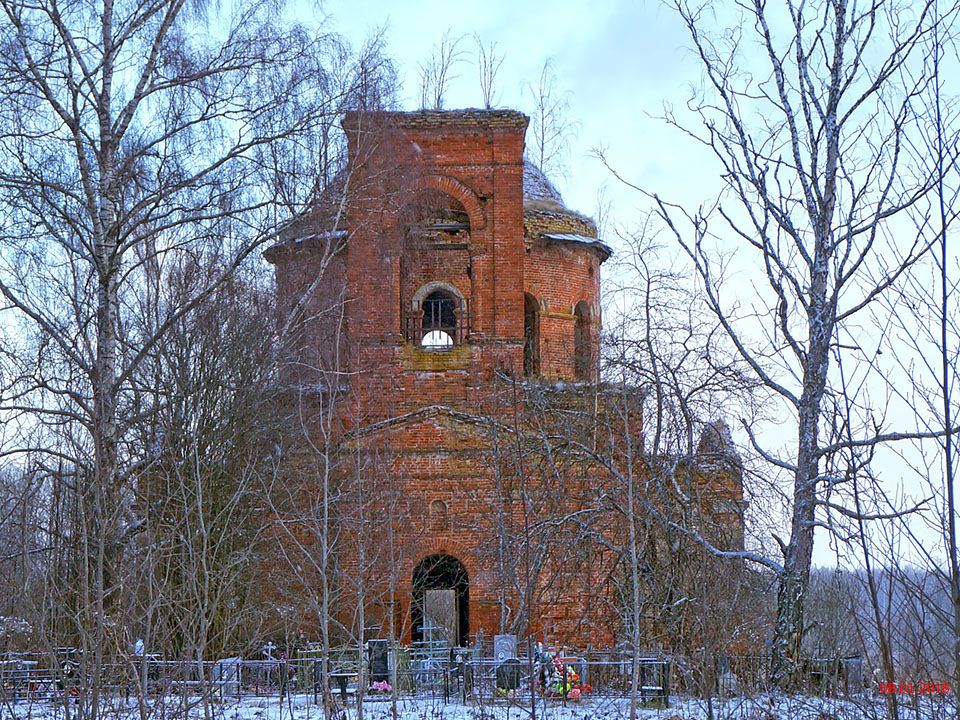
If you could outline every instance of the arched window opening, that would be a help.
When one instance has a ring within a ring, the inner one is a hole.
[[[524,376],[531,377],[539,375],[540,370],[539,353],[539,306],[536,300],[532,295],[525,293],[524,298]]]
[[[416,200],[403,208],[400,213],[400,223],[406,227],[408,238],[436,242],[448,242],[465,241],[469,239],[470,221],[464,206],[456,199],[437,190],[427,189],[420,193]]]
[[[422,339],[421,344],[425,347],[435,349],[445,349],[453,347],[457,324],[456,311],[457,302],[448,292],[437,290],[430,293],[422,302]]]
[[[413,642],[446,642],[452,646],[466,646],[469,633],[469,583],[466,569],[460,561],[450,555],[436,554],[424,558],[414,569],[412,579],[411,625]]]
[[[444,284],[437,283],[425,286],[416,294],[410,310],[405,316],[404,331],[407,340],[418,345],[424,349],[438,351],[448,350],[463,343],[467,336],[467,315],[465,302],[452,287]]]
[[[590,310],[588,304],[584,301],[579,301],[574,309],[575,321],[574,344],[574,360],[575,378],[579,381],[589,382],[595,379],[595,362],[592,344],[590,321]]]

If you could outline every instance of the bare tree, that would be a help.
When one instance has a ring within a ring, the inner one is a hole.
[[[142,418],[132,409],[138,373],[175,325],[214,292],[289,217],[301,211],[307,196],[283,193],[317,136],[335,122],[349,95],[340,80],[346,52],[336,37],[273,23],[274,5],[252,1],[232,6],[218,33],[199,32],[210,8],[172,0],[144,3],[109,0],[66,8],[54,0],[37,4],[11,0],[0,5],[0,43],[6,49],[0,62],[0,191],[4,208],[0,280],[8,320],[36,339],[37,363],[21,358],[17,386],[3,398],[2,412],[25,412],[62,443],[46,442],[47,463],[57,456],[71,468],[84,533],[77,537],[83,569],[69,586],[77,594],[85,662],[95,678],[110,647],[123,552],[143,526],[131,501],[138,464],[128,451],[129,432]],[[132,326],[126,318],[136,313],[144,278],[165,262],[189,255],[220,271],[164,309],[155,324]],[[98,696],[96,681],[83,710],[96,716]]]
[[[272,292],[246,267],[170,330],[164,343],[137,374],[145,406],[161,408],[139,430],[140,456],[151,458],[138,472],[134,490],[145,528],[129,559],[132,577],[144,573],[125,604],[133,608],[152,582],[169,607],[153,614],[156,628],[142,618],[131,618],[131,626],[163,639],[152,648],[187,660],[251,645],[260,629],[251,581],[259,553],[261,479],[272,471],[272,456],[281,436],[272,338]],[[176,305],[222,269],[198,267],[191,261],[172,269],[161,289],[161,305]],[[146,306],[140,317],[148,323],[163,312],[150,312]]]
[[[498,103],[499,95],[496,89],[496,78],[504,60],[504,54],[497,54],[497,45],[495,41],[485,45],[479,34],[474,34],[473,38],[477,47],[477,61],[484,108],[491,109]]]
[[[363,437],[371,421],[362,402],[368,372],[358,367],[347,329],[352,299],[347,296],[347,245],[350,235],[362,229],[358,223],[372,223],[378,232],[386,232],[412,200],[413,185],[404,168],[371,169],[369,160],[393,156],[391,128],[378,125],[377,101],[389,93],[389,75],[380,79],[381,92],[355,105],[348,124],[356,131],[349,158],[341,154],[339,171],[313,200],[309,211],[286,229],[279,243],[265,254],[278,268],[279,376],[287,391],[292,420],[275,475],[269,479],[265,494],[274,518],[271,533],[278,562],[276,586],[305,599],[303,607],[289,606],[293,623],[319,634],[322,694],[326,716],[334,715],[335,701],[330,689],[330,673],[341,660],[361,669],[365,661],[365,629],[372,607],[388,608],[373,619],[386,618],[384,630],[395,631],[393,612],[399,558],[405,549],[393,542],[393,527],[389,527],[387,548],[379,540],[384,516],[402,525],[406,516],[394,491],[392,468]],[[348,226],[346,216],[358,197],[372,212]],[[360,671],[360,686],[366,675]]]
[[[530,124],[531,140],[528,144],[528,157],[548,176],[562,176],[565,170],[572,137],[576,134],[578,128],[576,123],[570,120],[568,94],[559,88],[552,60],[548,59],[543,65],[537,84],[529,83],[525,88],[525,94],[531,105],[530,113],[531,119]]]
[[[158,710],[145,696],[150,653],[179,661],[180,672],[209,677],[202,661],[254,648],[262,630],[260,598],[254,578],[263,554],[260,488],[263,476],[271,473],[273,449],[281,436],[272,337],[272,292],[256,269],[245,265],[170,329],[163,343],[139,369],[135,381],[137,407],[148,408],[128,444],[141,462],[132,491],[142,529],[125,554],[123,595],[115,622],[122,627],[114,671],[134,679],[142,718]],[[166,306],[176,305],[223,271],[185,257],[166,268],[151,292],[143,292],[141,310],[128,320],[130,326],[156,322]],[[193,699],[181,696],[177,701],[186,706],[202,705],[205,717],[210,717],[210,690]],[[144,652],[130,653],[136,639],[143,641]]]
[[[742,505],[744,466],[721,420],[733,412],[753,416],[757,384],[722,337],[718,322],[697,312],[701,301],[690,278],[658,242],[657,218],[651,216],[636,234],[623,236],[617,260],[617,279],[607,297],[609,311],[605,335],[603,374],[612,384],[607,411],[598,417],[603,442],[594,441],[594,458],[616,478],[610,503],[623,518],[628,530],[620,548],[628,573],[626,611],[634,653],[633,691],[639,681],[638,653],[651,639],[677,655],[701,659],[701,690],[709,697],[713,691],[715,655],[735,645],[750,647],[757,640],[750,619],[736,611],[737,601],[749,596],[751,584],[741,564],[753,554],[744,547]],[[703,578],[724,574],[729,594],[705,591]]]
[[[420,101],[421,109],[442,110],[450,83],[459,76],[453,74],[455,66],[464,61],[465,52],[460,46],[464,36],[453,37],[449,30],[444,33],[439,42],[432,49],[429,58],[419,65],[420,78]]]
[[[667,119],[704,147],[718,163],[725,192],[718,201],[690,212],[651,194],[654,204],[701,277],[708,304],[743,360],[796,420],[796,440],[785,458],[769,447],[746,425],[751,441],[772,469],[792,476],[790,536],[781,542],[784,562],[766,561],[780,576],[771,677],[781,684],[796,676],[803,625],[803,605],[823,492],[835,481],[823,471],[841,449],[911,436],[861,424],[853,437],[832,442],[824,440],[824,400],[837,384],[831,352],[858,353],[851,324],[922,256],[930,242],[916,236],[910,244],[899,238],[899,256],[891,258],[891,218],[912,206],[931,189],[924,164],[912,162],[903,149],[921,111],[914,94],[924,81],[907,73],[931,27],[932,2],[905,8],[886,3],[865,7],[830,1],[810,4],[787,3],[783,16],[759,1],[739,7],[732,31],[722,34],[709,30],[716,20],[707,8],[679,2],[674,6],[687,28],[704,75],[705,91],[690,103],[702,132],[683,125],[672,115]],[[730,295],[719,251],[724,240],[742,247],[761,271],[752,301]]]
[[[924,513],[918,518],[909,517],[897,525],[896,534],[880,536],[885,554],[896,559],[899,544],[908,543],[914,566],[902,570],[888,559],[889,572],[895,574],[898,585],[911,589],[922,611],[913,613],[913,625],[906,630],[924,635],[929,646],[937,647],[937,638],[948,632],[952,646],[938,657],[948,661],[933,663],[939,672],[952,677],[957,704],[960,700],[960,563],[958,544],[956,485],[957,355],[960,350],[960,322],[955,309],[960,277],[957,273],[956,252],[951,240],[957,224],[960,187],[956,133],[960,118],[954,98],[947,92],[946,78],[955,70],[958,59],[951,24],[931,22],[931,31],[925,42],[924,75],[930,79],[922,94],[930,109],[910,149],[930,162],[933,192],[914,208],[912,215],[916,232],[930,242],[932,249],[894,296],[886,298],[882,309],[874,312],[875,325],[885,331],[886,376],[888,392],[914,417],[917,434],[926,435],[898,454],[915,478]],[[883,496],[880,507],[889,508],[893,503]],[[933,528],[938,540],[933,543],[930,533]]]
[[[737,643],[757,642],[759,621],[736,611],[743,598],[758,596],[739,565],[754,554],[742,547],[742,508],[739,504],[740,462],[716,426],[704,422],[724,411],[747,410],[755,383],[718,339],[718,324],[698,311],[686,277],[672,268],[653,238],[653,221],[638,236],[625,238],[626,251],[619,254],[620,285],[609,300],[612,316],[605,324],[603,383],[573,386],[530,380],[520,386],[508,377],[498,418],[522,407],[510,427],[489,421],[498,507],[490,508],[497,531],[496,562],[501,578],[501,622],[520,632],[553,625],[552,606],[581,601],[579,624],[570,631],[567,617],[551,632],[575,636],[590,627],[603,636],[613,627],[619,627],[633,656],[631,716],[637,715],[642,653],[654,647],[681,655],[696,648],[709,666],[717,653]],[[732,591],[727,595],[707,590],[702,579],[722,574]],[[697,441],[702,429],[712,441]]]

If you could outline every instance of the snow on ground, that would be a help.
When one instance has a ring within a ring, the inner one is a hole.
[[[642,708],[637,716],[644,720],[757,720],[882,720],[885,716],[882,696],[866,693],[860,699],[852,700],[781,696],[772,697],[713,699],[709,705],[704,699],[675,699],[668,709]],[[295,696],[287,699],[254,697],[208,705],[206,711],[198,699],[185,714],[178,698],[151,700],[145,714],[148,720],[312,720],[324,720],[323,710],[306,696]],[[531,718],[531,707],[517,704],[467,705],[457,702],[444,703],[441,699],[401,698],[397,706],[397,720],[522,720]],[[595,698],[564,706],[558,702],[537,702],[536,717],[540,720],[623,720],[629,716],[629,704],[626,699]],[[66,720],[63,706],[46,701],[12,702],[0,700],[0,720]],[[910,698],[899,716],[908,720],[958,720],[951,696],[921,698],[915,705]],[[105,720],[141,720],[142,715],[135,701],[124,703],[114,700],[106,704],[101,717]],[[366,701],[364,705],[363,720],[393,720],[390,701]],[[356,706],[349,708],[340,720],[357,720]],[[71,707],[71,719],[76,710]]]

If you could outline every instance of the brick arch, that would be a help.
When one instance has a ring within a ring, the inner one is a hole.
[[[445,540],[434,538],[416,544],[411,560],[403,564],[404,568],[399,589],[401,597],[401,612],[404,616],[402,620],[410,619],[409,629],[405,633],[406,640],[411,641],[415,638],[414,625],[417,619],[414,609],[413,574],[416,568],[428,557],[438,555],[450,557],[457,561],[466,573],[466,606],[460,605],[458,613],[461,622],[460,639],[466,644],[469,640],[470,629],[474,634],[479,626],[478,602],[482,598],[484,589],[478,579],[479,570],[474,553],[468,550],[466,546],[454,540]],[[422,622],[423,605],[420,605],[419,614]]]
[[[437,554],[450,555],[462,563],[467,572],[469,583],[473,584],[481,571],[475,553],[457,540],[437,538],[433,538],[416,544],[414,551],[405,562],[401,575],[402,582],[406,584],[410,583],[413,571],[420,562],[428,556]]]
[[[463,300],[463,294],[452,284],[442,281],[433,281],[424,284],[416,290],[411,302],[411,307],[415,308],[431,293],[437,290],[441,290],[453,294],[456,299]]]
[[[453,197],[462,204],[470,220],[471,230],[477,230],[485,228],[485,215],[480,201],[474,191],[464,183],[450,176],[442,175],[428,175],[417,184],[424,189],[433,189]]]
[[[570,306],[570,314],[576,316],[580,317],[577,312],[580,307],[584,311],[582,316],[585,322],[592,325],[594,317],[594,308],[592,304],[585,299],[582,299]]]

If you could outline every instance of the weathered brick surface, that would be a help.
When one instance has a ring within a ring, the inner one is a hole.
[[[334,438],[344,459],[338,470],[337,545],[338,618],[348,627],[356,627],[358,587],[364,587],[367,625],[386,630],[392,617],[397,636],[410,640],[412,571],[430,554],[451,554],[465,566],[469,579],[469,632],[489,635],[518,625],[518,573],[527,573],[532,556],[536,601],[530,628],[553,637],[594,644],[615,639],[613,556],[601,546],[580,548],[573,558],[562,537],[536,530],[555,545],[525,549],[519,539],[534,523],[588,506],[611,480],[599,470],[554,469],[530,460],[518,465],[515,418],[529,417],[524,386],[506,378],[523,376],[525,292],[538,302],[540,375],[544,381],[576,379],[577,306],[590,360],[586,380],[595,381],[599,326],[600,265],[609,253],[601,245],[546,239],[546,232],[596,238],[592,221],[541,200],[525,202],[523,152],[527,117],[514,111],[468,111],[348,115],[344,122],[351,150],[343,228],[350,234],[343,249],[332,256],[315,243],[283,243],[266,254],[276,265],[280,312],[303,304],[307,318],[289,352],[296,356],[294,381],[304,386],[329,387],[334,358],[344,358],[339,412],[344,434]],[[450,285],[468,303],[470,334],[465,343],[446,352],[427,351],[403,338],[403,319],[419,289],[434,282]],[[409,227],[412,210],[427,198],[443,197],[444,207],[466,214],[470,228],[418,234]],[[534,517],[525,516],[523,498],[537,497]],[[615,535],[622,531],[611,516],[600,529]],[[305,304],[300,297],[313,283],[317,288]],[[737,494],[721,482],[717,491]],[[330,311],[343,298],[342,312]]]

